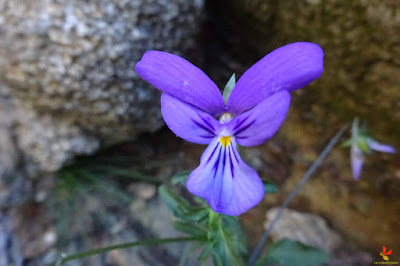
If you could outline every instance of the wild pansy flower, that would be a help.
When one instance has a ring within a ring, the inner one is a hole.
[[[190,142],[208,145],[201,158],[200,164],[190,175],[186,184],[189,191],[194,194],[205,199],[214,211],[233,216],[239,215],[258,204],[264,196],[263,184],[256,171],[244,163],[238,153],[237,145],[248,146],[260,145],[273,136],[284,120],[290,104],[290,91],[302,88],[320,76],[323,70],[323,51],[317,44],[304,42],[298,42],[281,47],[268,54],[245,72],[239,80],[225,103],[220,91],[213,81],[202,71],[181,57],[160,51],[148,51],[136,65],[136,72],[144,79],[160,90],[164,92],[161,97],[161,109],[163,117],[168,127],[178,136]]]
[[[358,122],[358,118],[354,118],[352,125],[352,135],[351,139],[345,142],[343,146],[351,146],[350,152],[351,156],[350,155],[351,160],[352,172],[354,180],[359,180],[360,175],[362,170],[363,163],[365,156],[369,154],[373,151],[376,151],[388,153],[396,153],[396,150],[392,146],[380,143],[375,140],[368,134],[366,130],[359,128]]]

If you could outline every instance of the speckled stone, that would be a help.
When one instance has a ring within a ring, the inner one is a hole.
[[[140,79],[134,70],[135,64],[147,50],[156,49],[196,57],[196,38],[201,20],[202,0],[176,0],[172,1],[156,0],[138,0],[62,1],[40,0],[5,1],[0,0],[0,31],[2,38],[0,45],[0,82],[10,88],[10,97],[17,99],[20,104],[15,111],[18,122],[15,128],[18,139],[17,147],[30,156],[42,170],[53,171],[59,169],[64,163],[77,154],[89,154],[97,150],[101,143],[109,143],[134,138],[137,134],[156,130],[163,125],[159,107],[159,92]]]

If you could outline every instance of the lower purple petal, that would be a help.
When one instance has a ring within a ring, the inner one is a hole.
[[[217,212],[232,216],[240,215],[256,205],[261,201],[264,195],[264,189],[263,184],[257,173],[243,162],[238,153],[236,146],[236,141],[233,137],[227,147],[221,144],[218,137],[215,137],[202,155],[200,166],[195,169],[190,175],[186,185],[189,191],[194,194],[205,199],[213,210]]]
[[[353,178],[355,180],[359,180],[361,174],[364,157],[364,156],[362,152],[358,146],[353,144],[351,148],[351,162]]]

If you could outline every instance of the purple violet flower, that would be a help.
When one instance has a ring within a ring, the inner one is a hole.
[[[350,154],[352,170],[353,178],[355,180],[359,180],[361,173],[365,155],[370,154],[372,150],[381,152],[390,153],[396,153],[396,149],[394,147],[378,142],[368,135],[366,131],[359,128],[358,122],[358,118],[354,118],[352,125],[352,136],[350,140],[344,143],[344,147],[345,146],[351,145]]]
[[[260,145],[273,136],[284,121],[290,102],[290,91],[302,88],[321,76],[323,69],[323,51],[317,44],[303,42],[298,42],[281,47],[268,54],[246,71],[238,81],[225,104],[220,91],[213,81],[202,71],[181,57],[164,52],[156,51],[148,51],[136,65],[136,72],[144,79],[160,90],[164,92],[161,97],[161,109],[163,117],[168,127],[178,136],[190,142],[208,145],[201,158],[200,164],[190,175],[186,184],[189,191],[194,194],[205,199],[214,211],[228,215],[237,216],[258,204],[264,196],[264,186],[256,171],[244,163],[240,157],[236,145],[249,146]]]

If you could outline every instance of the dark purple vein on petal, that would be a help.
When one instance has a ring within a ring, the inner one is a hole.
[[[255,120],[254,120],[247,125],[242,128],[236,132],[235,131],[235,135],[237,135],[249,128],[251,125],[255,123]]]
[[[217,144],[209,157],[206,163],[206,165],[207,165],[209,161],[210,161],[214,154],[219,145],[219,143],[217,143]]]
[[[201,116],[200,117],[205,124],[207,124],[207,125],[214,133],[215,130],[213,126],[212,127],[212,123],[211,125],[210,122],[206,120],[206,119]]]
[[[207,135],[209,136],[205,135],[199,135],[199,137],[206,138],[212,138],[215,136],[213,135]]]
[[[225,169],[226,159],[226,155],[228,151],[226,147],[222,148],[224,149],[223,153],[222,166],[222,173],[224,173]]]
[[[231,150],[234,156],[237,163],[239,163],[239,161],[237,157],[235,152],[234,151],[232,146],[234,145],[230,145]]]
[[[215,170],[213,179],[215,179],[217,173],[220,160],[221,151],[222,149],[222,145],[220,145],[220,147],[218,157],[213,167],[214,171]]]
[[[233,180],[234,176],[234,168],[232,160],[232,154],[231,154],[232,152],[230,148],[228,152],[229,152],[230,167],[232,178]]]
[[[193,119],[191,119],[196,125],[210,133],[210,134],[214,134],[211,130],[199,123]]]
[[[234,126],[233,130],[235,130],[243,124],[249,117],[250,116],[248,116],[244,118]]]

